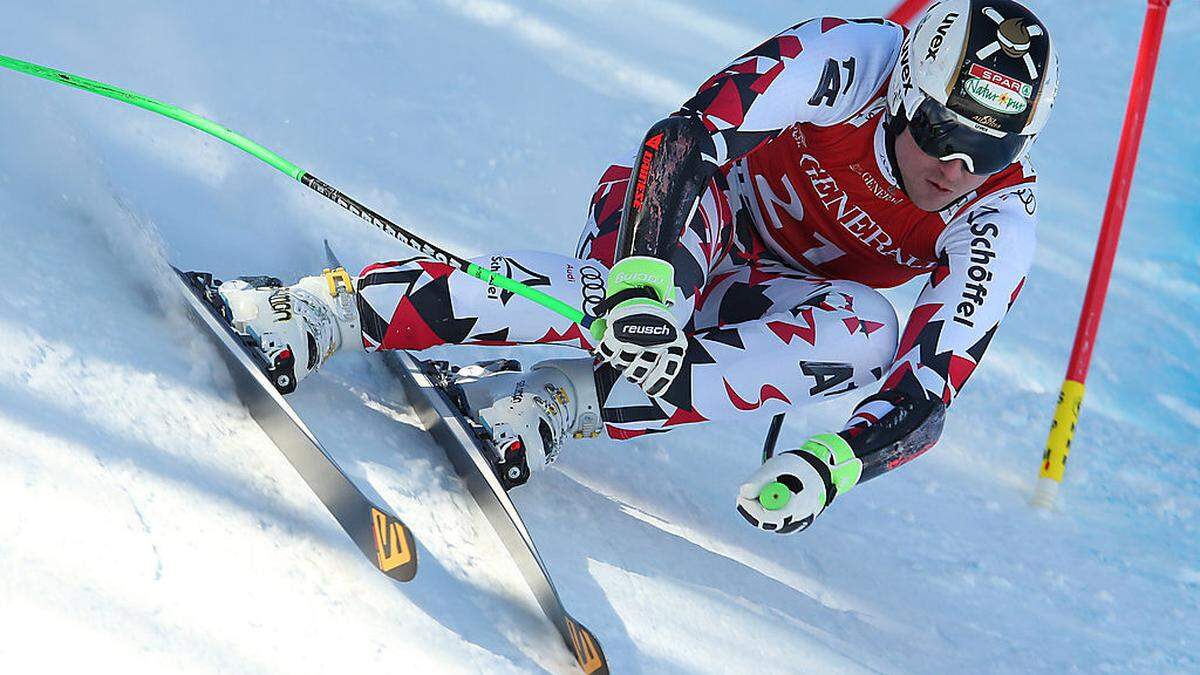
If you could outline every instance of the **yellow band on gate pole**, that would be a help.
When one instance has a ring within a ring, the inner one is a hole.
[[[1055,411],[1045,449],[1038,484],[1032,501],[1035,505],[1048,508],[1053,505],[1059,485],[1063,478],[1072,440],[1076,429],[1085,392],[1085,386],[1082,382],[1066,379],[1063,384]]]

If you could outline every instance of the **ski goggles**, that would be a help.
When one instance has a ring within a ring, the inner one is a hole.
[[[908,127],[917,146],[929,156],[945,161],[962,159],[970,173],[978,175],[990,175],[1000,171],[1018,159],[1026,147],[1029,137],[1011,133],[996,137],[971,128],[959,121],[949,109],[930,97],[925,97],[909,120]]]

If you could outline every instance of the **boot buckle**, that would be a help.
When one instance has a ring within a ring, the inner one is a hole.
[[[329,286],[329,291],[331,296],[336,298],[341,291],[347,294],[354,294],[354,288],[352,279],[342,266],[332,270],[328,268],[324,269],[322,274],[325,278]]]
[[[602,434],[602,423],[598,415],[591,411],[584,411],[580,415],[576,430],[572,435],[576,439],[596,438]]]

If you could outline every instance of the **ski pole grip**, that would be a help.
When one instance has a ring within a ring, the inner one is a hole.
[[[776,511],[785,508],[790,500],[792,493],[790,489],[784,484],[778,481],[773,481],[763,486],[758,495],[758,502],[766,509],[772,511]]]

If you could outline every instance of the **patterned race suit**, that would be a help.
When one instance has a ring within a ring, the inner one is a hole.
[[[875,438],[876,466],[868,465],[865,479],[910,460],[936,442],[943,412],[970,376],[1022,285],[1034,251],[1036,211],[1035,174],[1025,162],[1013,164],[955,203],[933,214],[915,207],[898,186],[883,122],[887,81],[898,57],[904,30],[883,20],[846,20],[826,17],[803,22],[768,40],[709,79],[674,116],[695,118],[704,126],[703,156],[715,168],[669,259],[676,270],[677,302],[672,309],[690,337],[684,369],[663,398],[652,399],[602,367],[597,378],[609,434],[618,438],[665,430],[679,424],[730,418],[752,410],[774,411],[845,393],[882,379],[882,389],[859,405],[843,433],[850,438]],[[414,259],[370,265],[359,280],[365,346],[369,349],[418,349],[446,343],[481,344],[556,343],[591,348],[591,336],[559,316],[432,260]],[[539,253],[506,253],[476,261],[589,310],[603,297],[602,285],[613,259],[630,167],[615,164],[602,175],[575,258]],[[928,278],[901,336],[892,306],[875,289],[896,286],[920,275]]]

